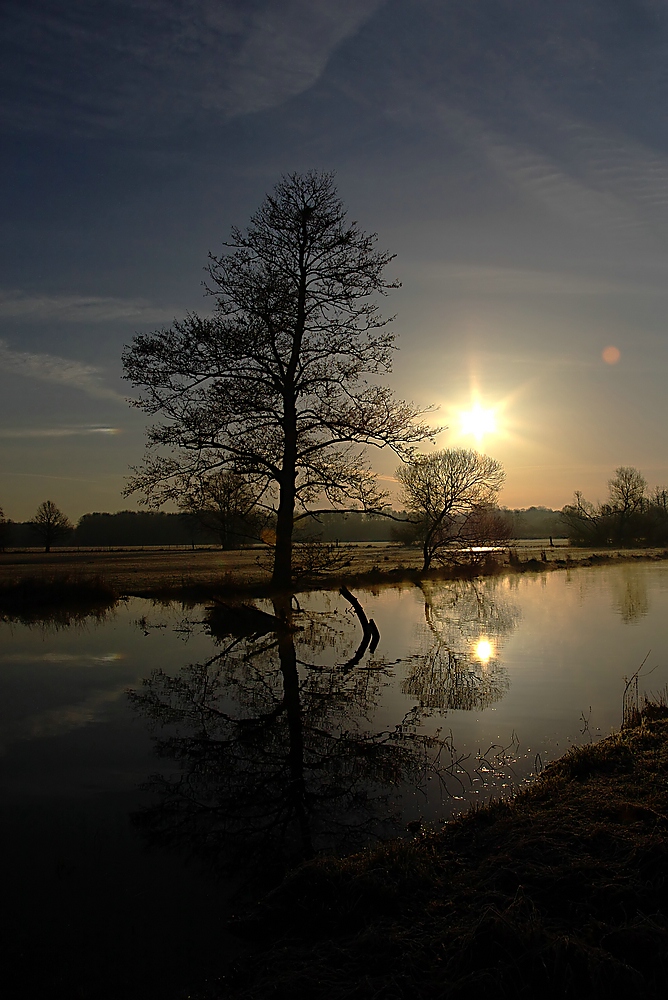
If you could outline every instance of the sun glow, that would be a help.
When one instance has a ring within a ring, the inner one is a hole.
[[[495,653],[491,642],[486,637],[481,637],[476,643],[474,649],[474,653],[476,657],[482,664],[486,666]]]
[[[495,413],[492,409],[485,409],[477,403],[470,410],[461,412],[460,416],[461,432],[465,435],[472,435],[479,444],[486,435],[496,433],[497,427]]]

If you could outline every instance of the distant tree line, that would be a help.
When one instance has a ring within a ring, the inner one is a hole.
[[[223,529],[223,543],[217,526],[193,514],[137,511],[126,510],[115,513],[94,512],[83,515],[75,526],[68,522],[54,530],[34,519],[24,522],[12,522],[5,519],[0,523],[0,549],[11,547],[20,548],[41,545],[48,551],[53,547],[72,546],[95,547],[219,545],[230,549],[258,540],[253,534],[253,526],[235,520]]]
[[[506,518],[510,525],[511,537],[515,539],[548,538],[563,538],[568,537],[568,526],[561,510],[556,510],[541,506],[532,506],[525,509],[502,509],[500,513]]]
[[[213,509],[175,513],[125,510],[114,513],[95,512],[82,515],[75,527],[63,513],[64,522],[56,517],[61,513],[52,501],[45,501],[30,521],[13,522],[5,517],[0,508],[0,551],[10,548],[78,546],[89,547],[174,546],[211,545],[234,549],[270,538],[271,521],[264,516],[261,520],[251,509],[244,512],[220,510],[218,519]],[[296,541],[312,538],[327,543],[340,542],[400,542],[418,544],[415,527],[408,511],[392,511],[392,518],[373,514],[330,512],[321,513],[303,521],[296,535]],[[495,509],[495,514],[507,521],[511,538],[531,538],[564,537],[567,532],[561,512],[542,507],[532,507],[525,510]]]

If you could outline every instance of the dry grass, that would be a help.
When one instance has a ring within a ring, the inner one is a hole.
[[[226,552],[210,549],[152,549],[104,550],[58,549],[49,554],[38,551],[0,552],[0,586],[9,586],[17,581],[45,577],[54,580],[76,576],[96,577],[120,595],[146,595],[178,598],[207,599],[214,594],[259,593],[267,590],[270,577],[266,552],[254,549]],[[438,579],[503,572],[530,572],[631,560],[668,558],[668,552],[661,550],[630,550],[598,552],[568,548],[561,544],[551,549],[543,540],[519,543],[511,552],[499,553],[482,565],[445,567],[430,574]],[[299,589],[318,587],[337,587],[342,583],[360,585],[416,579],[421,565],[419,548],[388,543],[351,543],[341,546],[342,558],[331,572],[300,580]]]
[[[668,963],[668,718],[655,707],[636,728],[568,753],[548,768],[542,778],[515,798],[472,811],[436,832],[411,841],[396,841],[344,860],[324,859],[300,868],[236,927],[239,933],[256,945],[255,953],[219,984],[215,997],[243,1000],[290,997],[294,1000],[463,1000],[480,997],[573,998],[621,995],[645,1000],[665,997]]]

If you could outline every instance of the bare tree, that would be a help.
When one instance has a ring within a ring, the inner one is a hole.
[[[40,504],[33,518],[28,522],[33,532],[39,536],[45,547],[45,552],[50,552],[51,546],[57,539],[67,536],[73,529],[73,525],[64,513],[49,499]]]
[[[633,521],[637,515],[641,514],[646,504],[647,481],[638,470],[632,467],[620,466],[615,471],[615,476],[608,481],[609,497],[607,506],[614,519],[616,530],[616,542],[622,546],[629,538]]]
[[[605,514],[601,505],[592,503],[583,496],[582,491],[576,490],[574,494],[573,503],[565,506],[562,511],[562,515],[567,526],[571,542],[577,545],[599,545],[608,543],[609,527],[609,516]]]
[[[423,554],[423,572],[429,569],[435,557],[441,556],[446,548],[465,539],[468,524],[475,521],[495,500],[505,480],[505,473],[500,463],[489,457],[467,449],[445,449],[417,456],[411,461],[398,469],[396,474],[402,488],[403,501],[413,513],[421,531]]]
[[[615,476],[608,481],[609,494],[606,502],[595,504],[585,499],[580,491],[575,491],[573,503],[563,508],[563,516],[569,527],[569,536],[576,545],[608,545],[647,544],[650,538],[659,531],[660,536],[664,536],[663,525],[665,510],[661,490],[656,489],[654,498],[650,501],[647,496],[647,481],[636,468],[622,466],[615,469]],[[656,514],[661,514],[660,525],[656,523]]]
[[[291,582],[293,526],[316,502],[375,510],[384,500],[369,469],[364,446],[391,447],[402,459],[410,456],[412,445],[430,435],[414,406],[393,400],[390,388],[377,380],[390,372],[393,342],[375,300],[397,284],[386,282],[382,274],[393,256],[376,248],[377,236],[362,233],[355,222],[349,223],[330,174],[311,173],[284,177],[253,217],[245,233],[235,228],[222,256],[210,255],[210,293],[216,298],[216,311],[210,320],[191,314],[168,329],[137,337],[124,356],[126,378],[144,392],[135,405],[167,419],[149,431],[149,447],[166,448],[170,455],[149,459],[130,482],[128,493],[139,489],[153,506],[178,497],[187,484],[210,470],[222,468],[253,477],[259,486],[258,502],[277,509],[273,583],[283,588]]]
[[[8,545],[11,533],[11,521],[5,517],[4,510],[0,507],[0,552],[4,552]]]
[[[238,547],[241,541],[259,537],[261,519],[257,514],[256,501],[257,493],[252,484],[240,475],[228,470],[220,470],[203,477],[186,492],[179,503],[181,509],[195,516],[202,526],[216,534],[223,549]]]

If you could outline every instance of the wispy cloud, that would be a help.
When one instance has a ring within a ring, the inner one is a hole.
[[[77,131],[104,128],[139,129],[153,133],[173,130],[177,122],[230,118],[279,105],[313,85],[322,73],[333,51],[382,5],[383,0],[260,0],[243,4],[233,0],[123,0],[102,0],[92,6],[88,0],[72,0],[59,8],[13,5],[6,16],[6,34],[12,43],[0,65],[0,72],[11,85],[1,89],[13,96],[0,104],[0,115],[16,127],[51,131],[67,123]]]
[[[124,658],[124,654],[117,652],[113,652],[105,654],[75,654],[48,652],[36,655],[32,653],[13,652],[0,654],[0,662],[7,663],[49,663],[63,665],[96,665],[102,663],[114,663]]]
[[[97,426],[82,426],[80,427],[40,428],[0,428],[0,439],[24,438],[57,438],[86,435],[115,435],[121,433],[121,428]]]
[[[264,109],[275,105],[307,89],[315,83],[322,73],[333,50],[346,38],[353,34],[382,4],[383,0],[289,0],[280,4],[272,3],[263,5],[254,19],[244,43],[232,63],[229,82],[224,98],[229,113],[236,114]]]
[[[106,387],[102,384],[100,371],[97,367],[54,355],[38,353],[21,352],[13,350],[0,340],[0,369],[12,374],[58,384],[80,390],[94,397],[108,399],[124,403],[126,398],[114,390]]]
[[[520,147],[490,137],[486,149],[489,160],[528,200],[542,204],[550,213],[569,222],[615,233],[624,232],[627,239],[642,232],[644,223],[628,191],[623,192],[602,185],[595,176],[580,175],[541,151],[528,147]]]
[[[36,479],[63,482],[75,482],[99,485],[102,477],[92,478],[69,476],[59,476],[41,473],[31,473],[0,469],[0,477]]]
[[[0,289],[0,317],[19,320],[62,322],[80,322],[91,323],[123,320],[137,322],[157,323],[170,322],[179,310],[157,306],[144,300],[134,300],[109,297],[79,296],[53,296],[25,293],[19,290]]]

